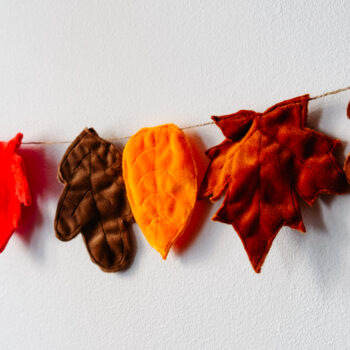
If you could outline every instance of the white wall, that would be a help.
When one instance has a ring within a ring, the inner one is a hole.
[[[308,92],[315,95],[350,84],[350,2],[345,0],[313,1],[168,1],[2,0],[0,7],[0,140],[8,140],[18,131],[24,132],[25,140],[71,140],[86,126],[94,126],[102,137],[131,135],[142,126],[174,122],[181,126],[208,121],[211,114],[221,115],[243,109],[263,110],[276,102]],[[26,146],[22,148],[34,196],[34,205],[25,211],[21,231],[14,235],[0,259],[0,349],[9,349],[313,349],[346,349],[350,343],[350,195],[323,197],[311,208],[301,205],[307,232],[306,236],[287,228],[282,229],[274,243],[260,275],[254,273],[238,237],[230,226],[209,221],[219,205],[200,204],[202,210],[194,227],[194,240],[182,254],[171,253],[166,262],[149,246],[136,225],[132,227],[137,241],[137,255],[131,268],[123,273],[105,274],[91,263],[80,236],[68,243],[59,242],[54,236],[53,223],[57,200],[62,187],[56,180],[56,166],[68,145]],[[345,115],[346,105],[350,98],[349,92],[310,103],[310,125],[345,142],[339,156],[342,161],[350,149],[350,124]],[[223,139],[220,131],[214,125],[188,131],[200,154]],[[207,162],[202,154],[202,167]]]

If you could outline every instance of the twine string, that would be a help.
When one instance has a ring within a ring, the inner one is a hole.
[[[47,145],[64,144],[68,144],[72,142],[73,141],[30,141],[26,142],[22,142],[23,145]],[[338,94],[345,91],[350,90],[350,86],[346,87],[335,90],[326,92],[320,95],[315,96],[310,98],[309,100],[311,101],[326,97],[332,95]],[[179,129],[184,130],[202,127],[214,124],[213,120],[208,122],[202,123],[186,126]],[[116,137],[110,138],[105,139],[112,142],[117,141],[129,139],[132,135],[128,136]]]

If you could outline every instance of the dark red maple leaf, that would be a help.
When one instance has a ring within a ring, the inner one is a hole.
[[[297,194],[311,205],[320,193],[344,193],[346,186],[345,176],[333,155],[335,147],[341,142],[325,135],[305,127],[307,116],[307,107],[310,96],[306,95],[279,103],[262,113],[245,110],[229,115],[211,118],[222,131],[226,138],[221,144],[210,149],[206,153],[211,160],[200,190],[200,198],[210,197],[211,201],[216,201],[227,190],[223,204],[212,219],[233,225],[240,237],[255,271],[259,272],[273,241],[281,227],[285,225],[305,232],[298,201]]]

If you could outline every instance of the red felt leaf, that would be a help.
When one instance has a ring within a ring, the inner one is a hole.
[[[207,155],[211,160],[200,190],[200,198],[208,197],[215,202],[226,191],[226,195],[223,204],[213,218],[213,220],[233,225],[240,237],[255,271],[259,272],[272,243],[280,228],[285,225],[305,232],[298,201],[298,195],[311,205],[320,193],[344,193],[346,186],[344,173],[334,158],[333,152],[339,141],[305,127],[307,116],[307,107],[310,96],[306,95],[279,103],[262,113],[243,110],[230,115],[212,118],[226,137],[222,143],[208,150]]]
[[[13,139],[8,142],[0,142],[0,253],[4,250],[14,230],[18,227],[21,214],[21,204],[28,206],[31,204],[31,197],[26,175],[23,159],[17,154],[23,135],[19,133]]]

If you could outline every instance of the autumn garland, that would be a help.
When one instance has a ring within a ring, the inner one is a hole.
[[[112,272],[124,269],[130,265],[133,255],[133,247],[128,228],[135,218],[148,241],[165,259],[172,245],[182,234],[188,225],[197,199],[209,198],[215,202],[225,193],[225,199],[213,219],[233,226],[241,239],[255,272],[260,271],[273,241],[282,226],[289,226],[305,233],[298,200],[299,196],[310,206],[321,193],[341,194],[345,192],[347,183],[344,172],[334,157],[334,151],[339,141],[306,127],[308,101],[345,91],[348,87],[311,98],[307,95],[280,102],[262,113],[246,110],[219,117],[212,117],[213,122],[194,125],[186,128],[199,127],[215,123],[226,137],[222,143],[206,151],[210,161],[205,177],[197,194],[197,167],[189,141],[181,129],[172,124],[142,129],[127,142],[122,156],[112,143],[99,137],[93,129],[85,129],[68,148],[59,166],[58,178],[65,186],[58,203],[55,222],[55,234],[60,240],[67,241],[82,233],[90,257],[103,271]],[[18,227],[21,204],[30,205],[30,194],[22,159],[17,153],[22,137],[20,133],[16,138],[7,143],[1,142],[0,152],[2,159],[0,213],[1,218],[0,249],[4,249],[13,231]],[[345,164],[346,173],[350,176],[350,162],[349,157]],[[28,142],[25,144],[54,144],[63,142]]]

